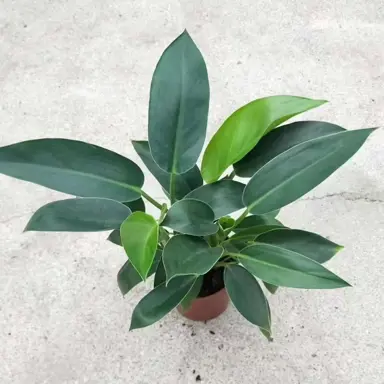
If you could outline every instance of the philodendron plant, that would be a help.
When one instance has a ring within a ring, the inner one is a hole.
[[[134,162],[105,148],[79,141],[53,138],[25,141],[0,148],[0,173],[38,184],[76,197],[49,203],[36,211],[26,226],[27,231],[112,231],[108,239],[124,248],[128,258],[118,273],[118,284],[124,296],[139,283],[154,275],[154,288],[138,304],[132,313],[131,330],[155,323],[180,304],[186,307],[210,288],[213,272],[220,274],[230,298],[237,310],[249,321],[260,328],[265,337],[271,338],[271,313],[262,285],[273,294],[280,287],[312,289],[329,289],[350,286],[347,282],[323,266],[343,247],[317,234],[284,226],[276,217],[280,209],[304,195],[324,180],[351,157],[363,144],[374,129],[347,130],[335,124],[317,121],[302,121],[281,125],[298,114],[323,105],[325,101],[293,96],[274,96],[257,99],[235,111],[224,122],[210,141],[203,155],[201,167],[196,165],[205,141],[210,93],[207,71],[203,57],[188,33],[184,31],[163,53],[155,69],[150,90],[148,141],[134,141],[133,146],[147,168],[159,182],[170,203],[162,205],[143,190],[144,174]],[[146,213],[144,200],[158,208],[158,215],[154,217]],[[233,180],[237,176],[249,180],[245,183]],[[235,219],[228,216],[236,212]]]

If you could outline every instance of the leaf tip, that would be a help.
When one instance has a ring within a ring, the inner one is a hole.
[[[29,231],[34,231],[34,229],[32,225],[30,223],[29,221],[23,230],[22,233],[31,232]]]
[[[134,326],[132,322],[131,323],[129,328],[129,332],[130,332],[136,329],[137,327]]]
[[[265,337],[266,337],[269,342],[273,342],[274,340],[272,336],[272,333],[270,329],[261,328],[260,326],[260,330]]]
[[[336,253],[337,253],[343,250],[345,247],[341,245],[337,245],[336,248]]]

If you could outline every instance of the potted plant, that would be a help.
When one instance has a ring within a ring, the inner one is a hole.
[[[204,59],[186,30],[163,53],[155,69],[150,90],[148,141],[134,141],[133,146],[145,165],[160,183],[171,204],[160,204],[142,189],[144,178],[142,170],[130,160],[109,150],[80,141],[52,138],[20,142],[0,148],[0,173],[76,196],[47,204],[36,211],[26,226],[26,231],[111,231],[108,240],[123,246],[128,258],[118,273],[118,284],[124,296],[139,283],[154,275],[154,288],[141,300],[133,311],[130,330],[153,324],[175,308],[191,319],[204,320],[217,316],[226,309],[229,297],[236,309],[249,321],[258,327],[267,338],[271,339],[271,313],[264,290],[275,293],[279,286],[310,289],[329,289],[350,286],[347,282],[324,267],[324,263],[334,256],[342,247],[318,234],[286,227],[276,217],[281,208],[301,197],[328,177],[359,149],[374,129],[347,130],[335,124],[317,121],[301,121],[283,125],[288,119],[325,103],[325,101],[291,96],[273,96],[255,100],[232,113],[223,123],[205,149],[200,169],[196,164],[202,150],[206,134],[209,100],[209,82]],[[158,208],[159,214],[154,217],[145,212],[144,200]],[[247,183],[233,180],[235,176],[248,179]],[[236,219],[229,217],[236,211]]]

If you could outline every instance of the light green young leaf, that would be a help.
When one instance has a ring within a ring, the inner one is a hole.
[[[204,153],[202,164],[202,174],[203,178],[207,183],[211,183],[217,180],[228,167],[242,159],[247,153],[251,151],[265,134],[278,126],[288,119],[308,110],[320,106],[326,102],[323,100],[313,100],[305,98],[292,96],[273,96],[255,100],[239,109],[229,116],[210,141]]]
[[[159,227],[157,221],[151,216],[143,212],[137,211],[130,215],[122,224],[120,230],[121,240],[126,253],[129,259],[143,280],[145,280],[153,262],[157,248]]]

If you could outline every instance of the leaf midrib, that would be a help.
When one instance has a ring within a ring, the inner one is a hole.
[[[52,170],[58,173],[66,173],[79,175],[87,177],[93,179],[109,182],[112,184],[118,185],[123,187],[134,191],[141,194],[141,188],[128,184],[94,174],[70,169],[66,168],[59,168],[46,165],[39,165],[27,163],[27,164],[20,162],[6,162],[7,164],[18,165],[26,165],[35,168],[39,169],[43,168]]]
[[[253,258],[247,255],[239,253],[231,253],[228,255],[235,257],[243,258],[244,259],[265,265],[265,266],[269,266],[286,271],[294,271],[298,273],[302,274],[306,276],[313,276],[322,279],[324,279],[338,282],[338,280],[333,279],[335,278],[330,278],[316,275],[312,273],[306,273],[300,270],[291,268],[287,268],[279,265],[269,263],[265,261],[261,261],[258,259]],[[263,245],[267,245],[271,247],[279,249],[283,249],[288,252],[294,254],[298,255],[298,256],[306,259],[320,266],[325,269],[322,265],[314,260],[310,259],[302,254],[273,245],[272,244],[260,243],[254,242],[256,243],[250,247],[252,247],[258,244]]]
[[[171,174],[177,174],[176,170],[178,150],[179,138],[179,131],[183,121],[184,121],[184,112],[185,108],[183,96],[184,92],[185,80],[185,70],[184,72],[185,64],[185,47],[183,47],[181,54],[181,74],[180,91],[180,95],[181,95],[179,104],[178,113],[177,128],[176,128],[174,144],[173,149],[172,170]],[[171,175],[171,183],[174,181]]]
[[[266,193],[256,200],[249,206],[249,210],[251,210],[259,203],[275,192],[276,190],[280,189],[290,182],[298,177],[299,177],[305,172],[312,167],[326,160],[333,155],[339,150],[337,149],[336,149],[330,153],[326,156],[321,158],[314,162],[303,168],[299,171],[286,179],[281,183],[277,185],[271,189]],[[262,167],[253,177],[254,177],[268,164],[279,157],[280,156],[291,150],[293,148],[290,148],[290,149],[284,152],[280,155],[276,157]],[[307,144],[309,141],[305,142],[303,143]]]

